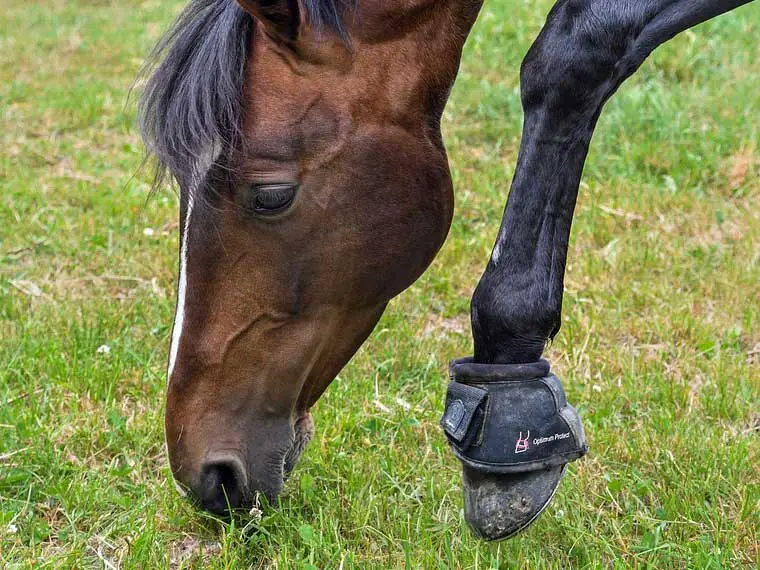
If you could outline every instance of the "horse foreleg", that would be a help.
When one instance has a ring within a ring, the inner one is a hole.
[[[559,331],[564,276],[570,230],[582,171],[594,129],[603,106],[623,81],[634,73],[654,48],[686,29],[750,1],[739,0],[560,0],[552,9],[541,32],[521,65],[521,85],[524,125],[517,166],[499,233],[492,254],[472,298],[471,314],[475,353],[474,364],[492,366],[538,362],[547,343]],[[556,466],[515,474],[502,469],[477,470],[463,458],[466,518],[478,534],[488,539],[506,538],[528,525],[550,501],[564,469]],[[505,446],[520,453],[530,441],[509,442]],[[487,434],[488,411],[479,432]],[[458,379],[466,385],[471,370]]]
[[[521,92],[524,115],[524,127],[517,165],[502,223],[491,257],[472,299],[471,312],[476,361],[487,363],[533,362],[539,359],[547,342],[559,331],[565,267],[571,224],[582,171],[592,135],[603,105],[625,79],[632,75],[655,48],[678,33],[712,17],[743,4],[749,0],[682,0],[678,1],[596,0],[562,0],[555,5],[538,37],[523,61],[521,71]]]

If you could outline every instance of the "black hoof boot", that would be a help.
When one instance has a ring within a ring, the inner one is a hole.
[[[451,362],[450,373],[452,381],[448,388],[445,411],[441,423],[454,452],[463,464],[463,478],[465,517],[475,534],[486,540],[501,540],[513,536],[534,522],[554,496],[567,464],[585,454],[587,450],[585,435],[577,412],[567,402],[559,380],[549,372],[549,363],[543,360],[533,364],[501,365],[475,364],[469,358]]]

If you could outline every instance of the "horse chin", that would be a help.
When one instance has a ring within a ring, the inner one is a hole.
[[[308,443],[311,439],[314,433],[314,424],[312,416],[308,411],[304,411],[296,420],[294,426],[294,437],[292,445],[285,456],[283,465],[285,478],[287,478],[294,468],[300,456]]]

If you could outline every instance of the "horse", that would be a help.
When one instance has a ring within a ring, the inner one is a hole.
[[[192,0],[153,51],[151,71],[139,104],[139,122],[147,150],[156,160],[155,188],[171,177],[179,185],[179,269],[176,309],[168,360],[165,430],[170,468],[180,491],[189,493],[204,509],[220,515],[251,506],[259,494],[274,502],[315,429],[309,410],[374,329],[388,302],[423,274],[445,240],[453,215],[453,185],[439,123],[459,67],[462,49],[483,0]],[[693,26],[745,4],[750,0],[558,0],[521,65],[520,80],[524,125],[516,169],[495,245],[470,302],[474,357],[454,363],[443,426],[453,445],[462,419],[483,416],[483,401],[500,399],[490,379],[548,379],[550,373],[542,352],[559,331],[569,234],[584,163],[594,129],[605,103],[656,47]],[[531,524],[553,497],[568,462],[586,452],[580,447],[572,454],[556,454],[525,469],[482,469],[462,455],[465,518],[477,535],[489,540],[507,538]],[[519,391],[488,408],[492,423],[531,415],[534,400]],[[517,441],[503,441],[506,425],[489,431],[500,445],[524,454],[531,444],[568,440],[564,433],[535,439],[520,432]],[[557,380],[546,385],[560,414],[561,386]],[[580,442],[583,432],[578,423],[572,434]],[[455,382],[469,375],[474,383]]]

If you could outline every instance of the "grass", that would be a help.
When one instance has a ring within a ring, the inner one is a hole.
[[[529,532],[496,546],[475,540],[463,524],[459,467],[437,426],[445,392],[447,359],[470,353],[468,301],[494,241],[515,161],[520,130],[518,66],[551,4],[489,0],[468,43],[462,70],[443,122],[457,191],[457,213],[448,241],[430,270],[389,308],[375,332],[314,410],[318,433],[289,483],[279,510],[265,509],[260,521],[240,517],[228,525],[203,515],[177,495],[170,481],[162,434],[164,376],[176,276],[177,200],[168,189],[146,205],[148,173],[135,174],[142,152],[126,95],[146,53],[179,8],[181,2],[5,1],[0,23],[0,568],[704,568],[756,568],[760,562],[760,153],[758,143],[760,108],[760,10],[751,5],[682,35],[659,50],[610,102],[601,120],[587,164],[573,232],[566,286],[563,329],[547,353],[583,416],[592,451],[572,466],[552,506]]]

